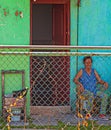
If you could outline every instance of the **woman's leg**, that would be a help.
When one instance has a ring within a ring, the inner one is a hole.
[[[85,99],[83,102],[83,110],[84,108],[87,112],[91,112],[93,104],[94,97],[92,92],[91,92],[87,90],[85,90],[82,95],[84,95],[82,96],[86,98]]]
[[[97,93],[97,97],[98,95],[101,99],[101,103],[100,114],[106,114],[106,109],[107,105],[108,95],[103,92],[99,91]]]

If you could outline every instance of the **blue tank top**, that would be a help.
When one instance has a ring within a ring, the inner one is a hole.
[[[94,69],[91,69],[91,71],[90,75],[86,72],[84,68],[82,70],[82,75],[79,80],[82,85],[83,85],[84,89],[89,91],[93,93],[95,95],[96,95],[97,89],[96,85],[97,81],[94,71]]]

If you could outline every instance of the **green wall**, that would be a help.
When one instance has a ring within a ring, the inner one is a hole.
[[[0,45],[29,45],[30,43],[30,0],[0,0]],[[4,56],[0,56],[0,70],[25,70],[25,87],[30,87],[30,76],[29,72],[30,68],[30,61],[28,56],[16,56],[12,55],[6,56],[8,55],[2,55]],[[10,78],[5,78],[7,79],[6,84],[7,87],[10,87],[5,89],[7,94],[11,92],[11,90],[19,90],[21,85],[21,80],[18,80],[15,85],[11,86],[12,82],[11,78],[13,78],[13,74]],[[28,114],[30,110],[29,108],[30,104],[30,96],[28,92],[27,99],[27,110]],[[1,94],[1,86],[0,89],[0,96],[2,99]],[[16,78],[18,78],[21,76],[17,75],[16,74]],[[1,79],[0,81],[0,87],[1,85]],[[0,105],[1,107],[1,103],[0,101]],[[1,77],[1,72],[0,75]],[[8,89],[11,88],[13,89]],[[10,81],[11,79],[11,83]]]
[[[30,2],[29,2],[30,0],[0,0],[0,45],[27,45],[31,44],[29,42],[30,36],[29,38],[30,30]]]

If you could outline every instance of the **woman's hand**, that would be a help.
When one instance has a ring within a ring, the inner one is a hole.
[[[103,84],[106,90],[108,88],[108,84],[109,83],[105,82]]]
[[[81,93],[84,92],[84,88],[82,84],[81,83],[78,87],[78,88]]]

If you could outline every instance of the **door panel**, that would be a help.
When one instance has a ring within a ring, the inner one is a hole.
[[[64,32],[65,32],[65,28],[67,27],[64,28],[65,19],[64,18],[64,5],[54,5],[53,8],[53,44],[58,45],[63,45],[67,43],[65,43],[66,41],[66,36]]]

